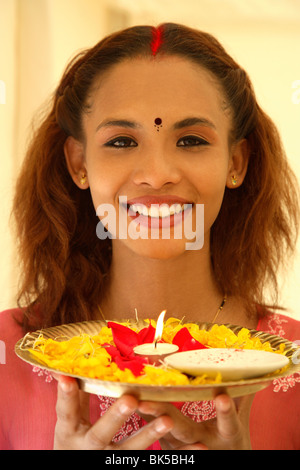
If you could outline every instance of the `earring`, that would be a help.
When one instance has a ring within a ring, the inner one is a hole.
[[[238,180],[236,176],[234,175],[232,175],[231,178],[232,185],[236,186],[234,185],[236,185]]]
[[[85,173],[83,173],[80,179],[81,186],[82,185],[84,185],[86,183],[87,179],[87,177]]]

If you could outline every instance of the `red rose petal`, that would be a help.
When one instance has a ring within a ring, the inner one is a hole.
[[[131,356],[133,353],[133,348],[140,343],[138,343],[138,334],[131,329],[123,325],[113,322],[108,322],[108,327],[112,329],[113,339],[116,346],[120,352],[124,356]]]
[[[138,344],[150,343],[154,342],[155,334],[155,329],[150,323],[148,327],[144,328],[138,332]]]
[[[174,337],[172,343],[178,346],[179,348],[179,352],[191,350],[202,349],[206,349],[208,348],[201,343],[193,338],[189,331],[186,327],[184,327],[179,330]]]
[[[127,357],[121,355],[119,350],[114,346],[107,344],[108,345],[103,345],[108,353],[109,353],[113,360],[121,370],[130,369],[135,376],[139,376],[142,372],[145,365],[149,363],[148,358],[139,357],[135,356]]]
[[[122,370],[129,369],[136,376],[140,376],[143,371],[145,365],[148,364],[148,360],[145,358],[140,358],[136,357],[135,359],[127,360],[125,360],[119,357],[115,357],[115,361],[118,367]]]

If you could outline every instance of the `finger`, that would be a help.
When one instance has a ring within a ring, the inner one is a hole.
[[[122,442],[118,447],[119,450],[127,450],[131,449],[138,450],[144,450],[148,448],[155,442],[162,438],[171,431],[174,425],[172,419],[168,416],[161,416],[155,419],[150,423],[144,426],[136,433],[132,435],[127,439]]]
[[[91,421],[90,420],[90,413],[89,406],[90,398],[90,394],[82,391],[79,392],[80,399],[81,417],[81,419],[87,422]],[[64,387],[66,387],[66,383],[70,380],[66,377],[68,376],[63,376],[60,374],[52,373],[53,378],[59,382]]]
[[[234,402],[228,395],[223,394],[216,397],[215,401],[217,418],[217,429],[221,437],[225,440],[232,440],[241,432],[241,428],[236,409]]]
[[[138,406],[138,402],[136,398],[128,395],[124,395],[115,402],[113,404],[101,418],[91,427],[87,433],[86,438],[90,449],[105,449],[112,445],[112,440],[115,435],[123,425],[126,420],[135,412]]]
[[[79,390],[78,385],[76,380],[71,377],[59,376],[58,381],[58,389],[56,409],[57,419],[57,429],[59,429],[59,432],[63,434],[70,434],[74,432],[77,428],[80,421],[81,414],[80,413],[80,403]]]
[[[87,424],[91,423],[90,422],[90,394],[86,392],[84,392],[80,390],[79,392],[80,406],[81,422],[85,422]]]
[[[138,411],[145,416],[149,415],[149,417],[151,416],[158,417],[164,414],[168,414],[169,416],[173,416],[175,417],[178,412],[177,408],[172,405],[168,403],[158,402],[144,401],[139,403],[138,407]]]
[[[175,424],[171,431],[171,435],[166,436],[167,438],[166,445],[170,445],[175,448],[176,448],[179,442],[190,444],[197,442],[201,442],[204,436],[205,431],[203,427],[193,421],[182,414],[174,405],[160,402],[141,402],[138,409],[144,418],[148,421],[151,416],[157,417],[163,415],[167,415],[172,419]]]

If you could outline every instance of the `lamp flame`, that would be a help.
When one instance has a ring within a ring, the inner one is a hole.
[[[161,339],[163,331],[163,327],[164,317],[166,313],[166,310],[165,310],[161,312],[157,320],[156,330],[155,333],[154,342],[154,346],[156,349],[157,342]]]

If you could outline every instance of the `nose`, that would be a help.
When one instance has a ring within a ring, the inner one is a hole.
[[[152,148],[151,150],[144,152],[142,156],[136,163],[133,173],[133,181],[136,185],[140,185],[144,184],[150,186],[154,189],[159,189],[165,185],[170,184],[178,184],[181,179],[181,171],[178,163],[172,152],[168,152],[165,150]]]

